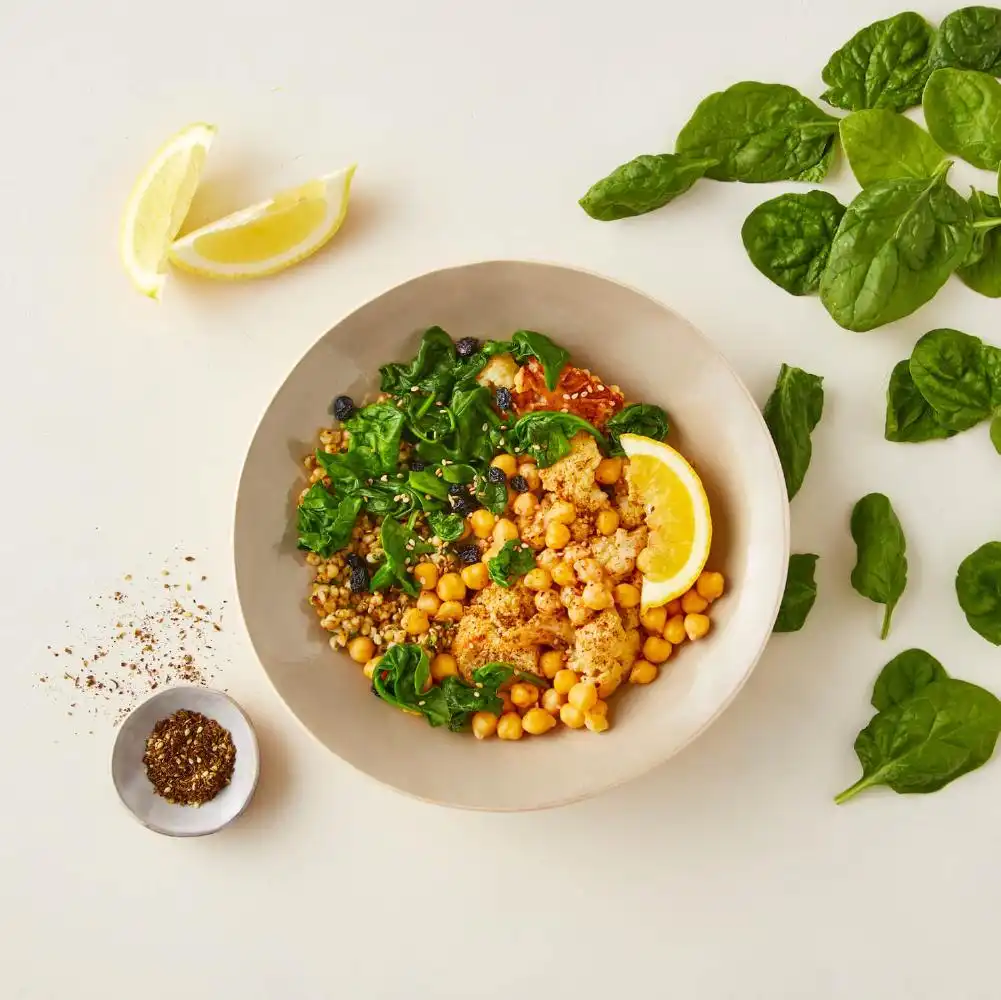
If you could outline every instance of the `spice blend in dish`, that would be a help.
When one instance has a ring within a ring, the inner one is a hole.
[[[213,799],[230,782],[235,764],[236,750],[230,733],[217,722],[200,713],[182,709],[157,722],[147,739],[143,761],[147,776],[157,794],[174,804],[189,806],[199,806]]]
[[[511,740],[561,727],[601,732],[610,728],[608,699],[625,680],[640,685],[652,682],[678,647],[702,639],[710,630],[709,606],[725,591],[723,574],[705,571],[712,535],[709,505],[699,477],[683,456],[664,442],[670,428],[666,412],[656,404],[628,402],[621,388],[572,363],[569,353],[542,333],[520,330],[507,341],[453,340],[439,327],[426,330],[414,359],[382,366],[379,396],[366,406],[342,394],[335,402],[336,425],[320,430],[318,450],[303,461],[310,481],[300,495],[297,517],[299,545],[315,572],[309,599],[335,650],[343,650],[362,667],[375,695],[433,725]]]

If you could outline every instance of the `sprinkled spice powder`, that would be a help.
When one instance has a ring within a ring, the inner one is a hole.
[[[217,722],[199,713],[182,709],[157,722],[146,741],[146,751],[143,758],[147,776],[157,794],[173,804],[199,806],[213,799],[230,781],[234,769],[236,750],[230,733]]]

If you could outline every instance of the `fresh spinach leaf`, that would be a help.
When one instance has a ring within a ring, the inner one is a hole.
[[[809,373],[801,369],[782,364],[775,387],[765,404],[763,415],[779,456],[790,500],[794,497],[802,485],[812,457],[811,433],[821,419],[824,399],[823,378]]]
[[[1001,415],[996,415],[992,420],[990,427],[990,439],[997,453],[1001,455]]]
[[[820,183],[826,178],[835,160],[838,146],[838,137],[836,132],[828,141],[827,148],[822,158],[815,164],[795,176],[792,180],[808,183]]]
[[[514,584],[515,578],[523,576],[537,566],[534,552],[528,545],[517,540],[508,540],[503,546],[498,554],[488,561],[487,565],[490,578],[501,587],[509,588]]]
[[[901,652],[885,665],[876,680],[871,700],[872,706],[882,712],[904,703],[932,683],[947,679],[948,675],[941,663],[933,656],[922,649],[913,648]]]
[[[851,111],[876,108],[904,109],[920,104],[922,91],[930,71],[929,57],[933,38],[933,29],[918,13],[905,12],[883,20],[877,21],[860,30],[832,56],[822,72],[822,79],[829,86],[821,98],[830,104]]]
[[[349,496],[338,499],[320,483],[314,483],[300,503],[297,512],[298,547],[318,554],[326,558],[348,545],[351,539],[352,531],[362,505],[361,497]]]
[[[526,330],[519,330],[511,337],[512,353],[519,364],[523,364],[530,358],[538,359],[543,368],[546,385],[550,391],[555,390],[560,375],[570,358],[569,352],[555,344],[550,338],[543,334]]]
[[[706,170],[706,176],[719,181],[766,182],[796,178],[818,165],[828,156],[831,141],[837,130],[837,120],[824,112],[791,86],[747,81],[710,95],[701,102],[679,135],[676,144],[676,152],[689,159],[710,159],[718,162]]]
[[[862,777],[834,799],[839,805],[867,788],[885,784],[898,793],[929,793],[939,790],[957,778],[981,766],[991,758],[1001,727],[1001,703],[993,694],[973,684],[946,677],[926,685],[905,701],[878,713],[859,734],[855,742],[855,750],[863,769]]]
[[[980,294],[993,298],[1001,297],[1001,201],[995,196],[974,190],[969,200],[973,217],[974,240],[971,251],[964,265],[957,270],[957,276],[969,287]]]
[[[932,62],[935,67],[945,66],[963,69],[977,70],[995,76],[1001,75],[1001,9],[982,6],[969,6],[953,12],[946,16],[939,26],[932,54]]]
[[[834,320],[843,328],[863,332],[907,316],[932,298],[953,271],[965,261],[972,242],[972,223],[969,205],[946,183],[947,167],[930,179],[901,179],[878,182],[863,190],[847,208],[834,240],[820,287],[821,301]]]
[[[465,525],[464,520],[459,514],[442,511],[433,511],[428,514],[428,523],[436,536],[446,543],[452,542],[460,538],[464,530]]]
[[[625,454],[620,441],[621,435],[629,433],[661,441],[665,440],[669,431],[669,422],[667,414],[661,407],[651,404],[629,404],[607,421],[605,427],[609,445],[608,450],[610,455],[621,456]]]
[[[1001,645],[1001,542],[994,541],[984,544],[964,559],[958,569],[955,585],[959,604],[972,628],[985,639],[995,645]]]
[[[578,202],[589,216],[600,221],[611,221],[640,215],[661,208],[691,188],[717,161],[711,158],[690,158],[677,154],[642,155],[621,165],[593,185]]]
[[[409,565],[417,560],[417,556],[433,552],[433,546],[424,540],[417,534],[391,517],[386,517],[382,522],[380,538],[385,558],[371,579],[370,587],[373,592],[382,590],[392,586],[398,586],[411,597],[418,597],[420,588],[409,572]]]
[[[603,434],[587,421],[573,414],[556,411],[538,411],[524,413],[508,432],[507,441],[518,453],[528,452],[535,457],[540,468],[548,467],[571,452],[570,439],[577,433],[583,431],[594,437],[601,449],[607,453],[608,444]]]
[[[851,533],[857,547],[857,561],[851,575],[852,586],[861,595],[876,603],[886,605],[880,637],[884,640],[888,635],[893,612],[906,586],[907,576],[906,542],[902,528],[888,498],[884,494],[870,493],[856,503],[851,518]]]
[[[924,179],[933,177],[944,166],[946,157],[944,152],[924,129],[904,116],[886,109],[860,110],[841,120],[839,128],[842,144],[854,175],[862,187],[867,187],[879,181],[906,178]]]
[[[920,337],[913,350],[909,366],[910,374],[919,392],[935,412],[936,418],[941,425],[957,432],[971,428],[991,414],[992,383],[987,370],[984,346],[980,339],[953,329],[936,329]]]
[[[815,568],[819,557],[814,554],[803,554],[798,553],[790,555],[785,587],[777,619],[772,632],[785,633],[799,631],[803,626],[815,602],[817,595],[817,586],[815,580]]]
[[[935,141],[945,150],[961,157],[979,168],[996,171],[1001,164],[1001,84],[991,76],[976,71],[941,68],[932,73],[924,92],[923,105],[927,127]]]
[[[758,205],[746,218],[741,231],[742,241],[752,263],[768,279],[793,295],[810,294],[818,289],[836,231],[845,210],[835,197],[827,192],[816,190],[801,194],[784,194]]]
[[[915,443],[952,437],[957,432],[941,424],[934,410],[917,388],[910,373],[910,360],[906,359],[898,363],[892,371],[887,391],[887,402],[884,435],[887,441]]]

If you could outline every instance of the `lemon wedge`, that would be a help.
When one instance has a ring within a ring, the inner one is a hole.
[[[712,534],[712,525],[708,500],[699,477],[685,458],[673,448],[659,441],[632,434],[622,434],[621,444],[629,460],[626,470],[627,479],[639,494],[647,512],[647,524],[650,531],[647,545],[638,562],[643,573],[641,604],[642,609],[660,606],[684,594],[695,583],[709,556]]]
[[[167,253],[186,216],[199,181],[203,164],[216,130],[214,126],[196,122],[180,131],[163,146],[146,167],[134,187],[127,203],[123,220],[120,250],[124,267],[134,284],[145,294],[158,300],[165,282]]]
[[[345,218],[355,164],[343,169],[308,182],[193,231],[172,244],[168,258],[177,267],[192,273],[216,279],[243,279],[270,275],[289,267],[316,252],[334,236]]]

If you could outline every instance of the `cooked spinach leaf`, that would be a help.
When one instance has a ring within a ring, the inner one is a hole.
[[[867,187],[879,181],[906,178],[924,179],[933,177],[945,165],[945,153],[928,133],[917,124],[904,116],[886,109],[859,110],[840,121],[840,135],[850,166],[861,187]]]
[[[906,542],[902,528],[888,498],[884,494],[870,493],[856,503],[851,518],[851,533],[857,547],[857,561],[851,575],[852,586],[861,595],[876,603],[886,605],[880,636],[882,640],[887,637],[893,612],[906,586],[907,576]]]
[[[506,511],[508,500],[508,488],[506,482],[494,482],[485,476],[478,476],[474,483],[474,494],[478,503],[499,517]]]
[[[826,159],[838,122],[790,86],[747,81],[710,95],[701,102],[677,138],[676,153],[686,158],[716,160],[716,164],[706,169],[706,176],[719,181],[765,182],[797,178]]]
[[[885,665],[876,680],[871,700],[871,705],[879,711],[885,711],[903,703],[918,693],[930,684],[948,678],[947,672],[936,658],[922,649],[914,648],[901,652]]]
[[[887,402],[884,435],[887,441],[915,443],[952,437],[957,432],[941,424],[934,410],[917,388],[911,375],[909,358],[898,363],[892,371],[887,391]]]
[[[984,544],[964,559],[958,569],[955,585],[958,601],[971,627],[984,638],[995,645],[1001,645],[1001,542],[994,541]]]
[[[917,13],[905,12],[883,20],[877,21],[860,30],[833,55],[822,72],[822,79],[829,86],[821,98],[830,104],[851,111],[876,108],[904,109],[920,104],[922,92],[930,70],[929,58],[933,37],[932,27]]]
[[[794,367],[782,364],[775,387],[765,404],[763,415],[779,456],[790,500],[794,497],[802,485],[812,457],[811,433],[821,419],[824,399],[823,378]]]
[[[536,566],[536,560],[533,550],[526,544],[517,540],[508,540],[503,546],[498,554],[488,561],[487,565],[490,578],[501,587],[510,588],[518,577],[523,576]]]
[[[969,199],[973,220],[973,245],[964,265],[957,270],[957,276],[969,287],[980,294],[993,298],[1001,297],[1001,201],[995,196],[974,190]]]
[[[927,127],[935,141],[945,150],[961,157],[975,166],[996,172],[1001,162],[1001,83],[989,75],[975,71],[943,68],[932,73],[924,92],[923,105]]]
[[[569,352],[555,344],[550,338],[543,334],[526,330],[519,330],[511,338],[511,352],[519,364],[523,364],[530,358],[538,359],[543,368],[547,388],[551,391],[556,388],[560,375],[570,358]]]
[[[571,452],[570,439],[577,433],[583,431],[593,436],[602,450],[608,452],[608,444],[603,434],[587,421],[575,415],[556,411],[539,411],[524,413],[507,433],[507,443],[519,453],[527,452],[535,457],[540,468],[548,467]]]
[[[312,551],[326,558],[343,548],[350,542],[353,528],[362,505],[361,497],[351,496],[338,499],[320,483],[314,483],[298,505],[297,516],[298,544],[300,549]]]
[[[589,216],[600,221],[612,221],[640,215],[661,208],[691,188],[717,161],[710,158],[690,158],[677,154],[655,154],[639,156],[621,165],[593,185],[578,202]]]
[[[500,433],[501,421],[492,405],[491,393],[483,386],[475,385],[468,388],[455,389],[449,407],[455,422],[455,429],[449,441],[437,443],[445,450],[450,461],[477,466],[487,466],[495,453]],[[423,442],[417,449],[424,457],[433,458]]]
[[[428,522],[434,534],[444,542],[448,543],[459,539],[464,531],[465,525],[464,519],[456,513],[449,513],[443,511],[434,511],[428,514]]]
[[[815,580],[815,568],[819,557],[814,554],[796,553],[790,555],[785,587],[777,619],[772,632],[782,633],[795,632],[802,628],[815,602],[817,595],[817,586]]]
[[[932,298],[953,271],[965,261],[972,242],[972,220],[968,203],[946,183],[947,167],[930,179],[901,179],[878,182],[863,190],[847,208],[834,240],[820,287],[821,301],[839,326],[856,331],[866,331],[907,316]]]
[[[380,367],[381,382],[380,387],[383,392],[399,395],[416,387],[428,390],[453,376],[457,360],[453,341],[443,329],[436,326],[424,331],[417,355],[408,363],[390,363]]]
[[[945,66],[963,69],[977,70],[996,76],[1001,75],[1001,10],[992,7],[970,6],[950,13],[940,22],[932,54],[932,62],[935,67]]]
[[[741,231],[742,241],[752,263],[768,279],[793,295],[810,294],[818,289],[836,231],[845,210],[835,197],[827,192],[817,190],[801,194],[784,194],[758,205],[747,217]]]
[[[665,440],[669,431],[669,422],[667,414],[661,407],[651,404],[629,404],[605,423],[605,430],[609,443],[608,450],[610,455],[621,456],[625,454],[620,442],[621,435],[629,433],[661,441]]]
[[[434,547],[423,539],[410,528],[400,523],[391,517],[386,517],[381,524],[380,539],[384,554],[384,559],[371,579],[370,586],[372,591],[380,591],[392,586],[398,586],[411,597],[417,597],[421,590],[409,571],[410,565],[416,562],[418,556],[432,552]]]
[[[993,694],[973,684],[950,678],[932,681],[902,702],[879,712],[859,734],[855,742],[855,750],[863,770],[862,777],[834,799],[839,805],[867,788],[885,784],[898,793],[929,793],[939,790],[957,778],[981,766],[991,758],[1001,727],[1001,703]]]
[[[970,428],[991,415],[992,385],[988,372],[984,345],[980,339],[953,329],[936,329],[922,336],[914,347],[909,366],[910,374],[919,392],[935,412],[936,418],[941,425],[957,432]]]

